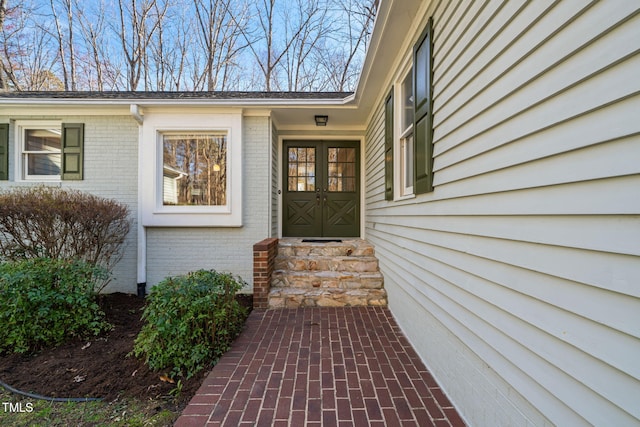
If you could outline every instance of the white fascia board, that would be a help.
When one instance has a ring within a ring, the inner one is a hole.
[[[0,103],[0,116],[9,116],[13,117],[26,116],[52,116],[56,117],[63,116],[103,116],[130,115],[130,103],[118,105],[97,105],[87,106],[75,105],[71,106],[67,105],[41,104],[4,104]]]
[[[276,99],[270,98],[236,99],[148,99],[124,98],[120,99],[68,98],[8,98],[0,99],[0,109],[24,106],[39,106],[45,108],[49,106],[104,106],[124,106],[128,107],[132,104],[149,107],[183,106],[226,107],[232,106],[238,108],[259,106],[264,108],[275,107],[307,107],[311,108],[319,106],[344,106],[349,104],[355,99],[352,94],[345,98],[335,99],[312,98],[308,99]]]

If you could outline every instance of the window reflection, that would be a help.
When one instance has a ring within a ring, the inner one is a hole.
[[[333,192],[356,192],[356,148],[340,148],[336,147],[328,149],[328,191]]]
[[[298,192],[311,191],[315,191],[315,159],[316,153],[314,147],[290,147],[288,150],[288,191]]]
[[[179,134],[163,134],[163,205],[202,205],[215,206],[226,205],[227,173],[227,135],[219,133],[183,133]]]

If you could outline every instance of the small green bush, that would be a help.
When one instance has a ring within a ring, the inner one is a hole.
[[[60,344],[69,338],[77,336],[96,335],[110,327],[96,301],[94,286],[95,280],[103,280],[106,273],[103,269],[81,261],[35,258],[26,260],[8,262],[0,264],[0,353],[11,352],[22,353]]]
[[[148,303],[142,317],[145,322],[135,342],[133,353],[137,358],[144,355],[145,361],[152,370],[171,369],[171,376],[181,375],[189,378],[202,369],[215,363],[223,353],[227,351],[232,341],[241,331],[247,316],[246,309],[235,300],[235,295],[246,283],[230,274],[213,271],[199,270],[183,276],[168,278],[152,288],[148,296]]]

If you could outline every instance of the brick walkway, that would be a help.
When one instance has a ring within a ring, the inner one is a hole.
[[[248,319],[245,330],[211,372],[178,420],[175,426],[354,426],[465,426],[463,421],[401,332],[388,309],[377,307],[349,307],[345,308],[312,308],[269,310],[254,310]]]

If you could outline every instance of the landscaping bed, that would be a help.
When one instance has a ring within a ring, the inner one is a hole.
[[[191,378],[173,382],[167,381],[166,372],[152,372],[141,360],[128,355],[133,349],[134,341],[142,326],[141,317],[145,300],[136,296],[116,293],[100,296],[100,305],[106,315],[106,320],[114,326],[113,330],[88,340],[74,340],[57,347],[44,350],[32,355],[12,354],[0,357],[0,381],[22,391],[50,397],[102,398],[106,406],[115,402],[136,402],[134,411],[146,413],[138,414],[140,420],[147,420],[159,413],[164,413],[163,423],[170,426],[198,389],[208,372],[203,370]],[[39,402],[37,408],[29,414],[14,414],[0,407],[0,425],[9,425],[19,416],[35,415],[44,404]],[[251,309],[252,299],[251,295],[237,295],[238,302]],[[108,420],[98,420],[93,424],[69,418],[74,425],[109,425]],[[36,404],[37,400],[29,397],[11,395],[12,401]],[[0,389],[0,399],[4,402],[10,394]],[[116,412],[127,411],[120,403]],[[167,411],[175,415],[167,417]],[[120,421],[112,419],[113,425]],[[47,407],[53,407],[47,402]]]

